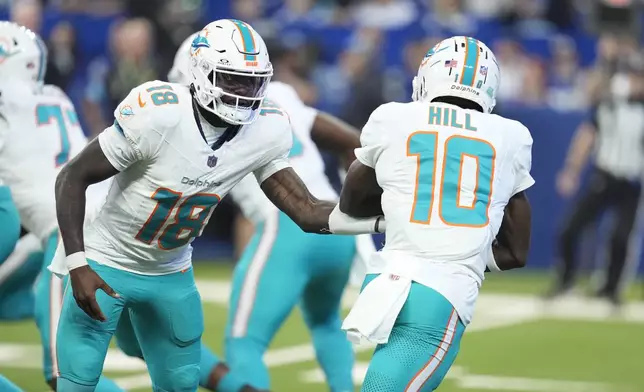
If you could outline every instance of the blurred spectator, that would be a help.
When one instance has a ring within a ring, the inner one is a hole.
[[[417,74],[419,66],[427,51],[443,39],[442,37],[427,37],[423,39],[409,42],[404,48],[403,63],[403,67],[391,67],[386,70],[384,81],[384,101],[410,102],[412,89],[412,80]]]
[[[574,27],[575,17],[575,8],[572,0],[548,0],[545,12],[547,19],[553,23],[558,29],[570,29]]]
[[[384,78],[379,65],[375,58],[374,53],[382,39],[382,34],[378,29],[364,28],[355,33],[349,45],[340,55],[338,64],[330,65],[321,65],[313,74],[314,81],[318,88],[320,108],[344,119],[352,125],[361,128],[364,124],[373,110],[383,102],[383,92]]]
[[[154,49],[156,69],[165,75],[171,67],[177,49],[185,37],[202,28],[204,24],[200,19],[200,8],[201,0],[186,1],[180,0],[156,0],[153,8],[149,0],[128,0],[126,9],[130,17],[147,19],[151,25],[152,40],[158,44]]]
[[[94,15],[114,15],[122,12],[127,1],[125,0],[94,0],[90,1],[82,0],[49,0],[44,2],[48,5],[51,4],[62,10],[69,12],[80,13],[80,12],[87,13]]]
[[[413,22],[416,18],[417,9],[414,3],[410,0],[372,0],[361,4],[355,9],[354,14],[355,19],[359,27],[367,27],[383,29],[395,29],[407,26]]]
[[[478,24],[476,18],[470,12],[465,9],[463,0],[425,0],[426,4],[431,4],[430,8],[431,12],[427,13],[423,20],[423,23],[427,31],[438,32],[445,36],[464,35],[475,36],[478,29]]]
[[[45,81],[48,84],[52,84],[57,86],[66,91],[75,75],[77,51],[76,42],[76,36],[72,25],[66,22],[61,22],[55,26],[51,33],[48,45],[49,56]]]
[[[87,85],[83,110],[93,135],[97,135],[110,123],[113,116],[113,111],[121,100],[125,98],[132,88],[147,81],[163,78],[157,68],[157,64],[154,60],[154,44],[152,36],[152,27],[148,19],[134,18],[120,23],[113,27],[111,38],[112,57],[108,59],[104,58],[96,60],[89,68],[89,80]]]
[[[268,49],[274,68],[274,73],[273,80],[279,80],[292,86],[297,92],[302,101],[308,105],[314,105],[317,101],[317,87],[310,81],[309,74],[314,67],[315,57],[313,53],[315,50],[311,45],[305,42],[297,40],[286,40],[272,39],[267,41]]]
[[[361,128],[367,121],[371,113],[384,102],[384,76],[377,60],[377,49],[382,38],[381,32],[376,29],[365,28],[360,30],[352,49],[344,53],[340,60],[340,64],[348,83],[350,90],[350,105],[345,105],[342,118],[357,128]]]
[[[505,23],[511,28],[513,32],[524,38],[547,38],[555,32],[555,26],[545,18],[545,2],[541,0],[515,0],[514,5],[504,17]],[[560,2],[565,0],[556,0]]]
[[[489,18],[496,17],[508,11],[514,4],[515,0],[488,0],[484,1],[478,0],[465,0],[466,8],[471,12],[477,16],[483,18]]]
[[[595,104],[604,99],[609,91],[610,82],[615,73],[628,69],[631,63],[638,60],[641,55],[635,38],[627,35],[617,35],[610,33],[604,33],[600,37],[597,43],[597,59],[595,65],[590,74],[588,81],[588,90],[591,104]]]
[[[552,45],[553,58],[550,65],[549,71],[549,80],[548,103],[553,109],[562,111],[577,110],[583,109],[587,104],[586,93],[584,83],[586,79],[586,74],[579,63],[576,49],[574,41],[569,38],[564,36],[560,36],[553,40]]]
[[[12,3],[11,10],[11,20],[35,32],[39,33],[41,32],[42,18],[42,7],[40,2],[36,0],[19,0]]]
[[[74,76],[74,72],[76,64],[76,42],[74,30],[70,23],[60,22],[53,28],[48,41],[47,40],[48,58],[47,69],[45,77],[45,83],[55,85],[63,89],[66,89]],[[11,8],[11,17],[13,21],[37,33],[41,35],[42,19],[43,10],[40,2],[33,0],[23,0],[14,2]]]
[[[502,79],[499,90],[497,94],[497,98],[501,103],[516,104],[520,102],[523,90],[523,83],[526,79],[528,74],[528,61],[519,43],[511,39],[501,39],[496,42],[493,50],[499,63]]]
[[[519,99],[521,104],[524,105],[534,107],[544,107],[547,103],[547,73],[543,61],[536,57],[531,57],[526,60],[526,71],[523,75],[524,78],[521,84],[521,94]]]
[[[332,8],[319,5],[313,0],[284,0],[283,5],[275,15],[276,21],[283,27],[287,27],[298,26],[307,28],[325,26],[331,24],[334,20],[334,13]]]
[[[264,0],[239,0],[232,2],[231,7],[232,16],[237,19],[242,20],[250,24],[265,39],[276,36],[277,32],[275,19],[264,17],[265,5]]]

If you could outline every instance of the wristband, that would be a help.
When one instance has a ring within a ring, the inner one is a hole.
[[[382,216],[369,218],[353,218],[348,215],[341,212],[337,204],[329,216],[328,222],[329,232],[336,234],[347,234],[351,235],[371,233],[378,229],[385,229],[385,222]],[[377,220],[381,220],[380,224],[376,224]]]
[[[66,263],[68,271],[71,271],[77,268],[82,267],[88,265],[84,251],[81,251],[74,253],[66,257]]]
[[[380,223],[382,216],[378,216],[375,222],[375,226],[374,229],[376,233],[381,233],[380,230]]]

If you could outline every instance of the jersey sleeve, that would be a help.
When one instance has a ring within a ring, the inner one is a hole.
[[[527,128],[523,127],[524,131],[523,137],[518,149],[515,154],[513,165],[515,176],[515,183],[512,194],[514,195],[525,190],[534,185],[535,181],[530,173],[532,157],[532,147],[533,141]]]
[[[304,104],[293,87],[280,82],[272,82],[269,86],[267,99],[276,103],[288,113],[294,128],[298,131],[306,131],[309,135],[318,112],[317,110]]]
[[[98,137],[98,141],[105,156],[115,169],[119,171],[123,171],[136,162],[142,159],[142,155],[137,145],[125,135],[124,131],[116,120],[113,125],[104,130]]]
[[[277,172],[291,166],[290,165],[288,157],[293,143],[293,136],[289,121],[285,119],[285,124],[282,128],[281,132],[277,132],[269,150],[266,155],[268,158],[266,163],[262,164],[259,168],[254,171],[258,184],[262,184],[264,181]]]
[[[384,140],[384,130],[388,112],[390,110],[386,105],[382,105],[372,113],[368,121],[363,128],[360,136],[361,146],[355,150],[355,154],[358,161],[367,166],[374,168],[378,159],[382,152],[385,145]]]
[[[176,109],[172,107],[178,105],[167,105],[163,107],[153,105],[149,92],[150,88],[156,88],[161,82],[149,82],[133,89],[114,111],[114,124],[99,135],[99,142],[106,157],[114,166],[117,170],[122,171],[137,161],[150,160],[155,157],[163,140],[164,131],[178,123],[179,117],[176,113]]]

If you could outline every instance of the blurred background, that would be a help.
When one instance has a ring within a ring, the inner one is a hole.
[[[643,289],[634,283],[644,270],[641,248],[640,185],[644,167],[644,61],[642,55],[642,2],[634,0],[79,0],[0,1],[0,18],[19,22],[42,35],[50,50],[46,82],[62,87],[74,101],[86,134],[94,136],[112,122],[112,111],[132,88],[145,81],[166,78],[176,50],[184,39],[214,19],[235,18],[249,22],[267,41],[277,80],[291,83],[305,103],[338,116],[360,129],[374,109],[386,101],[410,101],[412,79],[425,52],[441,39],[456,35],[469,35],[483,41],[496,53],[502,71],[496,113],[523,122],[531,131],[534,139],[532,172],[537,184],[528,192],[533,208],[533,236],[528,271],[503,278],[491,277],[488,288],[493,293],[525,295],[521,301],[509,301],[500,294],[481,298],[479,328],[475,317],[474,329],[527,323],[523,329],[499,339],[510,347],[521,347],[524,355],[513,357],[487,340],[472,338],[466,343],[483,352],[500,351],[484,358],[466,350],[464,362],[481,372],[494,373],[493,360],[503,361],[514,381],[472,382],[471,389],[460,384],[455,375],[444,390],[576,391],[627,390],[644,391],[644,379],[634,366],[643,361],[644,341],[640,329],[644,320]],[[203,236],[195,241],[195,259],[207,261],[231,261],[243,249],[247,236],[235,229],[239,210],[228,200],[218,207]],[[620,312],[589,302],[572,303],[562,310],[551,310],[552,302],[535,302],[537,298],[558,298],[572,292],[604,300],[612,306],[630,301]],[[206,277],[219,281],[229,280],[229,267],[208,262]],[[551,364],[532,366],[546,356],[542,347],[560,346],[561,356]],[[329,177],[340,187],[335,161],[325,156]],[[21,341],[29,341],[21,327],[0,334]],[[557,383],[551,379],[585,380],[605,384]],[[325,390],[310,386],[291,389],[285,380],[277,390]],[[31,370],[14,370],[17,380],[31,378]],[[219,341],[221,326],[212,320],[213,340]],[[307,382],[320,382],[318,373],[309,369]],[[606,362],[605,353],[610,351],[623,362]],[[605,320],[603,324],[574,324],[579,320]],[[528,371],[521,362],[531,356],[535,359]],[[281,337],[276,345],[286,345],[291,337]],[[536,338],[531,344],[523,340],[527,333]],[[286,330],[301,328],[295,320]],[[609,336],[610,342],[598,341],[598,336]],[[275,364],[277,374],[286,370]]]

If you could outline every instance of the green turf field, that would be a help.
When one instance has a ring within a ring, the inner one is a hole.
[[[644,302],[640,302],[641,286],[634,287],[629,293],[630,302],[617,313],[605,303],[574,296],[556,303],[545,303],[537,297],[548,286],[546,275],[506,273],[502,276],[490,277],[485,283],[473,322],[464,338],[458,359],[439,391],[444,392],[520,391],[543,392],[597,392],[604,391],[627,392],[644,391]],[[314,359],[314,354],[299,313],[296,311],[279,334],[266,357],[266,361],[271,369],[273,391],[283,392],[306,391],[317,392],[328,391]],[[47,391],[40,370],[41,351],[33,322],[0,325],[0,372],[29,392]],[[205,340],[216,352],[220,352],[226,313],[226,299],[229,286],[230,266],[200,263],[196,266],[206,317]],[[140,361],[124,357],[112,349],[105,366],[106,373],[127,390],[150,391],[150,382],[144,367]],[[358,386],[364,375],[371,352],[369,347],[359,346],[354,376]],[[349,288],[346,295],[345,311],[357,293]]]

